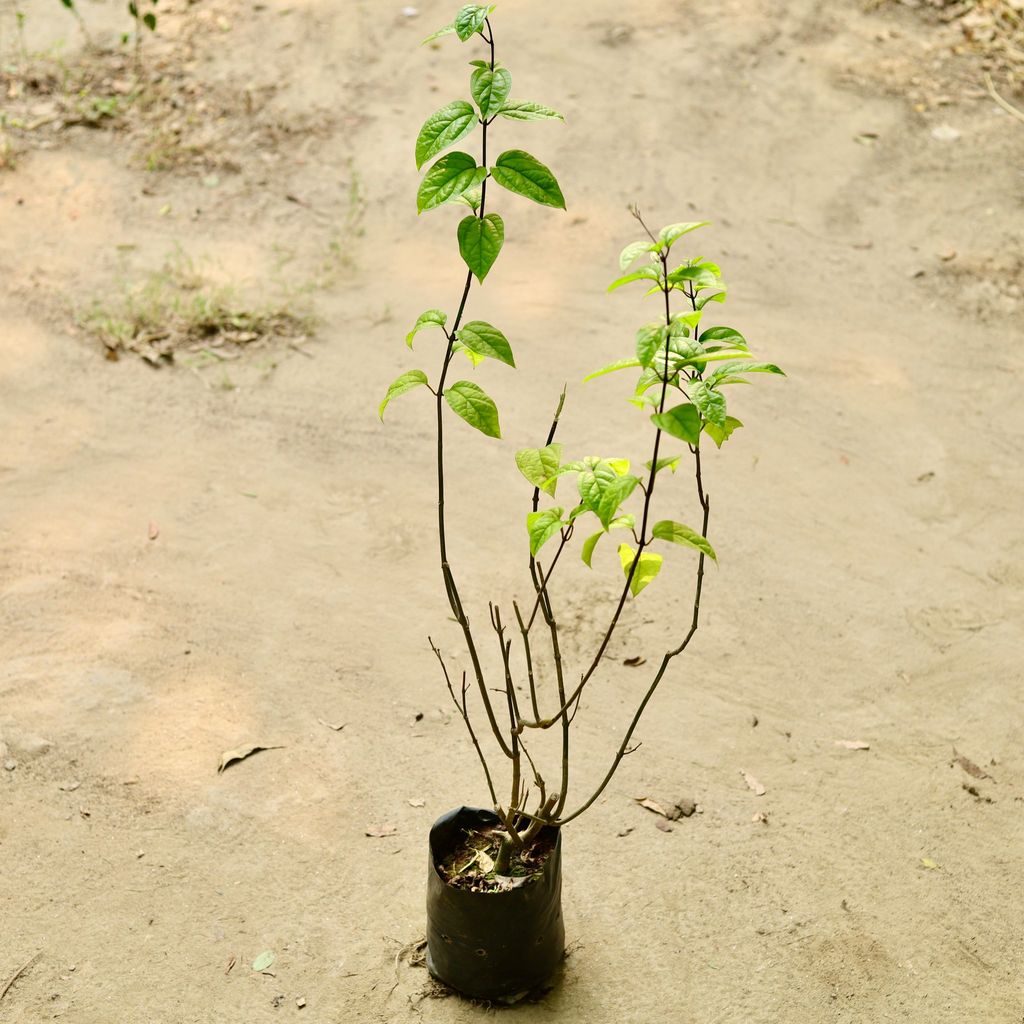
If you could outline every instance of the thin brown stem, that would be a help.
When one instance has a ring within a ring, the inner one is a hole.
[[[468,731],[484,772],[495,812],[501,816],[500,806],[489,767],[475,733],[468,713],[466,697],[467,689],[466,675],[464,672],[461,691],[461,702],[456,696],[447,667],[440,651],[428,636],[428,641],[441,666],[448,690],[455,705],[461,716]]]

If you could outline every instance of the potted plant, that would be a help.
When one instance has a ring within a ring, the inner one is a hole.
[[[561,828],[594,805],[629,752],[636,726],[673,661],[687,648],[698,628],[706,561],[717,556],[707,537],[711,507],[702,472],[702,444],[723,445],[742,424],[727,412],[726,389],[755,373],[782,373],[776,365],[753,361],[742,333],[729,326],[703,324],[707,313],[727,298],[719,266],[707,259],[679,257],[680,242],[708,222],[676,223],[653,232],[634,207],[644,237],[624,248],[612,291],[636,281],[657,299],[659,318],[639,328],[631,355],[590,375],[587,380],[630,368],[639,374],[628,400],[646,415],[650,456],[637,475],[620,456],[566,459],[555,437],[565,398],[564,388],[543,446],[516,452],[517,466],[532,488],[525,514],[530,590],[528,601],[511,600],[511,620],[498,603],[490,603],[488,625],[500,656],[490,677],[478,631],[470,622],[449,553],[445,464],[447,425],[451,412],[488,437],[500,437],[498,408],[488,394],[472,380],[456,379],[455,362],[466,358],[474,367],[491,358],[514,368],[513,350],[502,330],[467,315],[474,282],[484,283],[504,245],[504,219],[489,206],[496,187],[558,210],[566,206],[556,178],[542,162],[519,148],[495,153],[494,125],[560,118],[557,112],[536,102],[513,99],[511,74],[497,59],[491,7],[467,5],[431,40],[449,34],[485,42],[484,58],[471,61],[470,101],[454,100],[426,119],[416,141],[417,168],[431,162],[416,196],[420,213],[456,203],[468,208],[457,227],[459,249],[467,270],[456,314],[433,308],[420,315],[406,339],[408,346],[428,327],[441,336],[440,368],[432,378],[419,368],[405,372],[391,384],[379,408],[380,418],[393,398],[422,386],[434,395],[437,437],[438,535],[442,583],[471,667],[459,679],[433,638],[428,641],[480,761],[492,805],[489,809],[460,808],[441,818],[431,830],[428,872],[428,965],[434,975],[466,995],[489,999],[514,999],[547,980],[564,955],[564,935],[560,905]],[[626,605],[655,581],[671,548],[686,548],[694,558],[692,615],[660,661],[599,784],[576,805],[569,805],[572,726],[582,698],[601,668]],[[562,657],[561,629],[552,579],[580,534],[579,556],[589,568],[602,537],[617,530],[624,540],[617,546],[622,585],[597,648],[575,672]],[[694,479],[699,529],[654,513],[661,475],[673,473],[688,459]],[[553,775],[533,755],[534,738],[549,729],[560,734],[560,757]],[[480,160],[455,146],[479,128]],[[576,478],[573,497],[556,504],[558,492],[564,475]],[[493,763],[498,755],[507,776],[504,786]]]

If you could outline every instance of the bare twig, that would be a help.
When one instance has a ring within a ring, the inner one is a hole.
[[[1012,116],[1024,123],[1024,112],[1011,104],[1000,95],[996,90],[990,74],[987,71],[984,76],[987,90],[992,99],[1005,111]]]
[[[19,978],[29,970],[42,956],[42,950],[35,954],[17,970],[0,990],[0,1000],[1,1002],[8,992]]]
[[[484,771],[488,787],[496,813],[500,815],[499,804],[489,767],[472,726],[468,713],[466,697],[467,689],[466,675],[464,672],[461,693],[461,702],[456,696],[447,668],[440,651],[434,644],[432,639],[428,637],[428,641],[441,666],[449,693],[466,726]]]

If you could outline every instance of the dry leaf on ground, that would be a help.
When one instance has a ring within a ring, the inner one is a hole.
[[[864,741],[852,740],[836,740],[834,745],[850,750],[870,750],[870,744]]]
[[[244,745],[226,752],[222,754],[217,770],[219,774],[231,765],[247,758],[253,754],[260,751],[276,749],[282,749],[284,745],[271,745],[254,744],[250,745]]]
[[[383,838],[393,836],[397,834],[397,826],[390,824],[371,824],[366,827],[365,832],[365,836],[373,838]]]
[[[642,665],[646,662],[646,658],[639,656],[633,656],[624,660],[623,665],[631,667],[637,667]]]
[[[425,807],[425,801],[421,799],[410,799],[406,802],[410,805],[409,806],[417,809]]]
[[[347,723],[334,724],[318,716],[317,721],[321,724],[330,729],[337,732],[343,730],[346,726]]]
[[[931,870],[937,870],[940,866],[931,858],[925,857],[921,859],[921,863],[924,868]]]
[[[979,779],[991,779],[991,776],[969,759],[957,752],[956,748],[954,748],[954,758],[952,763],[959,765],[965,772],[974,778]]]
[[[743,777],[747,785],[753,792],[757,796],[761,796],[765,795],[767,791],[764,785],[748,772],[741,770],[740,773]]]
[[[666,819],[670,817],[669,813],[659,804],[655,801],[645,797],[634,799],[640,806]]]

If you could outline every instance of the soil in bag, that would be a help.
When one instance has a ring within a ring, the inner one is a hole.
[[[462,993],[478,999],[509,1000],[531,992],[550,978],[564,957],[564,927],[561,911],[561,843],[558,829],[544,829],[536,845],[508,878],[494,875],[493,862],[497,854],[499,819],[490,811],[462,807],[440,818],[431,829],[428,874],[428,967],[433,975]]]

